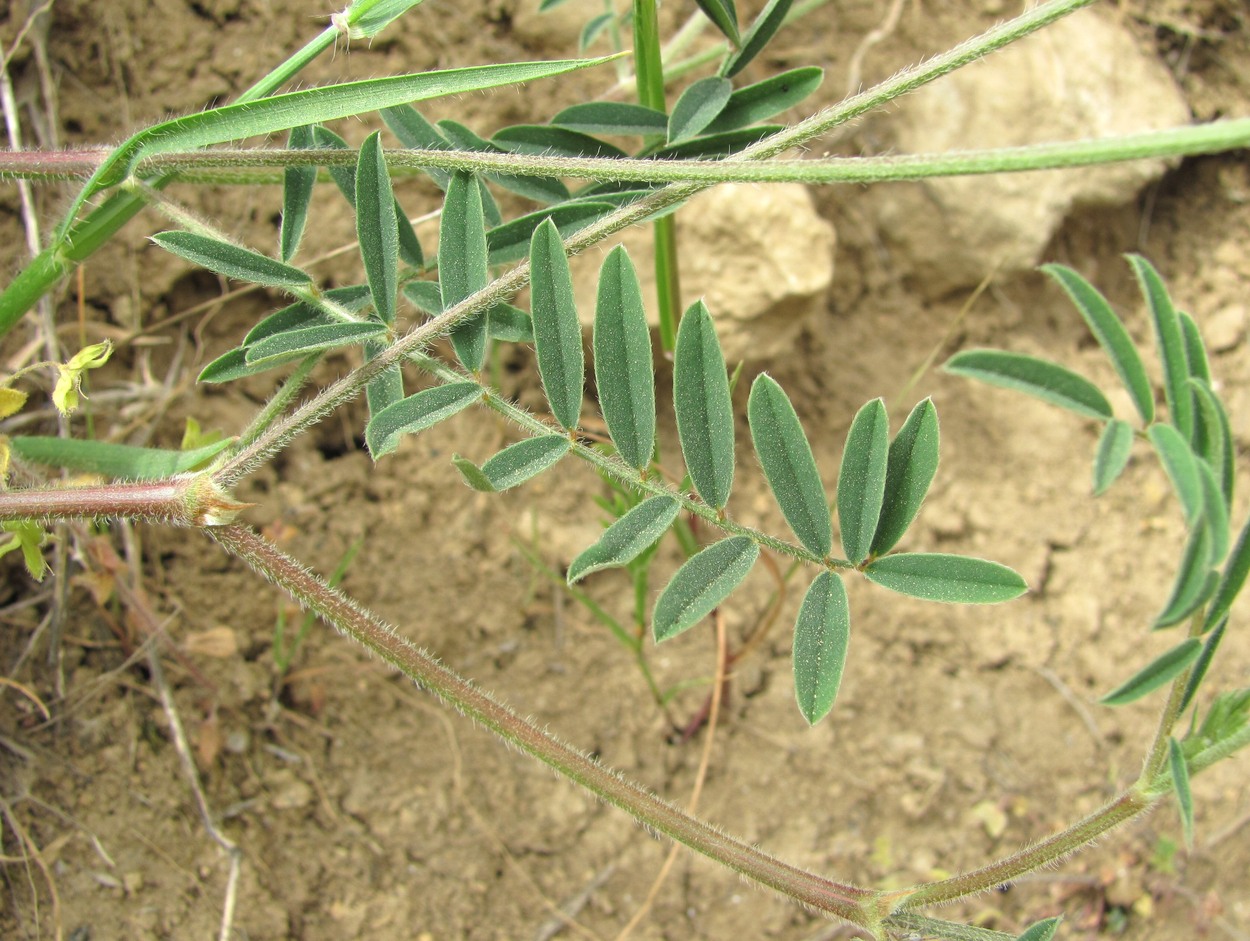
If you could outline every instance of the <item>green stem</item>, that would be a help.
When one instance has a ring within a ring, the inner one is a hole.
[[[869,922],[863,903],[875,896],[869,890],[824,879],[782,862],[690,816],[529,723],[396,633],[394,628],[335,589],[247,527],[234,525],[209,529],[210,535],[226,549],[287,592],[298,602],[454,708],[569,779],[661,833],[739,873],[804,904],[859,925]]]

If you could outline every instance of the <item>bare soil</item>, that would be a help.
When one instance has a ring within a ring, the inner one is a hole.
[[[645,900],[670,848],[393,675],[317,624],[283,678],[273,659],[275,618],[300,623],[281,597],[194,531],[77,529],[59,690],[44,631],[24,657],[51,599],[6,558],[2,670],[50,707],[49,722],[17,687],[0,687],[1,936],[13,938],[215,938],[227,890],[228,860],[204,829],[143,650],[154,632],[211,811],[242,854],[232,937],[258,939],[614,938]],[[791,582],[768,640],[737,667],[717,729],[698,813],[792,862],[871,886],[901,886],[980,864],[1078,819],[1132,781],[1149,741],[1156,704],[1104,709],[1095,700],[1173,640],[1145,630],[1165,599],[1183,538],[1180,515],[1156,466],[1137,459],[1107,497],[1089,497],[1095,431],[1076,418],[928,370],[908,385],[934,350],[989,343],[1053,357],[1103,381],[1111,371],[1058,292],[1035,273],[1000,275],[949,334],[969,293],[931,299],[881,241],[861,190],[837,187],[814,195],[839,236],[830,304],[784,360],[747,364],[747,378],[766,367],[793,395],[832,485],[846,428],[858,405],[881,394],[899,421],[913,402],[932,394],[942,417],[943,465],[909,546],[992,557],[1021,571],[1032,591],[1013,605],[972,610],[914,603],[855,582],[853,652],[835,713],[810,730],[793,705],[788,635],[803,585]],[[689,685],[660,711],[627,652],[517,548],[521,542],[557,571],[596,535],[601,481],[572,462],[518,490],[489,498],[466,489],[449,460],[454,451],[480,461],[511,439],[506,427],[467,413],[411,440],[375,468],[360,445],[361,405],[333,417],[240,488],[252,522],[323,573],[362,541],[342,585],[409,636],[540,724],[680,804],[689,800],[708,729],[678,734],[705,706],[716,661],[709,628],[646,651],[661,686]],[[27,139],[83,145],[112,141],[164,115],[201,109],[241,91],[320,27],[322,7],[299,0],[57,1],[44,42],[56,98],[41,97],[36,57],[20,53],[12,67],[20,99],[51,120]],[[82,270],[82,322],[73,283],[55,305],[63,341],[118,339],[116,368],[92,383],[97,434],[176,447],[186,420],[238,432],[269,388],[266,376],[225,387],[195,387],[194,375],[280,300],[255,294],[222,300],[227,286],[164,255],[144,238],[168,224],[147,212]],[[1045,914],[1067,913],[1066,938],[1250,938],[1250,796],[1243,757],[1196,779],[1197,844],[1186,852],[1171,808],[1134,822],[1065,865],[946,912],[1010,932]],[[1145,252],[1215,342],[1213,369],[1231,408],[1240,455],[1250,448],[1250,158],[1243,153],[1186,161],[1129,205],[1073,214],[1045,255],[1078,268],[1105,291],[1141,338],[1149,331],[1121,253]],[[510,0],[426,4],[377,42],[341,47],[302,77],[310,82],[560,54]],[[1197,119],[1250,114],[1250,21],[1239,1],[1125,2],[1109,8],[1175,74]],[[632,937],[824,939],[857,936],[683,851]],[[875,81],[1016,11],[998,0],[907,3],[897,27],[863,58],[863,81]],[[884,16],[880,4],[839,0],[779,44],[754,73],[815,61],[828,71],[820,103],[840,98],[854,52]],[[600,92],[601,75],[437,103],[430,111],[488,132]],[[262,250],[277,243],[278,194],[268,189],[176,187],[169,192]],[[731,511],[744,521],[786,531],[745,445]],[[764,618],[776,583],[760,566],[724,613],[734,647]],[[318,198],[307,259],[352,239],[351,214],[328,186]],[[1250,651],[1236,618],[1213,689],[1247,684]],[[628,624],[632,593],[625,577],[609,572],[585,583],[596,602]],[[504,362],[503,385],[536,408],[542,400],[530,361],[519,353]],[[16,271],[23,253],[17,199],[4,192],[5,267]],[[409,214],[437,207],[432,186],[413,181],[399,190]],[[361,280],[350,252],[318,267],[330,284]],[[871,122],[836,145],[847,153],[870,149]],[[669,544],[656,562],[656,588],[680,560]],[[33,325],[6,341],[6,362],[37,335]],[[64,193],[42,192],[45,225],[64,204]],[[316,378],[324,384],[348,366],[331,358]],[[15,3],[3,32],[9,44],[24,5]],[[103,594],[123,583],[140,585],[142,597]],[[341,131],[358,142],[370,128],[355,121]],[[140,580],[130,580],[124,558],[142,559]],[[1250,476],[1237,465],[1242,515]]]

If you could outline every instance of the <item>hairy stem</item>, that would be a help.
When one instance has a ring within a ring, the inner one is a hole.
[[[127,518],[170,525],[201,526],[237,512],[245,506],[229,499],[205,477],[189,475],[148,482],[118,483],[97,486],[34,488],[0,490],[0,520],[60,520],[90,518]]]
[[[677,809],[650,792],[630,782],[528,722],[406,640],[388,624],[335,589],[246,526],[233,525],[208,530],[216,541],[343,633],[465,715],[488,728],[513,745],[657,831],[739,873],[804,904],[859,925],[872,920],[863,903],[875,897],[871,891],[825,879],[786,864]]]

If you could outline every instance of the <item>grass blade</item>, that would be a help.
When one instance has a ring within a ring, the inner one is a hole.
[[[687,310],[679,325],[674,353],[674,402],[681,449],[695,489],[707,504],[718,510],[723,509],[728,500],[734,478],[734,423],[727,371],[710,313],[700,300]]]
[[[454,415],[481,397],[482,389],[474,382],[460,382],[432,387],[405,398],[372,417],[365,429],[366,443],[374,460],[395,450],[402,435],[416,433]]]
[[[976,349],[957,353],[942,367],[946,372],[979,380],[990,384],[1023,392],[1086,417],[1106,420],[1113,417],[1111,406],[1101,391],[1087,379],[1057,364],[1027,355],[996,350]]]
[[[317,172],[315,167],[291,167],[284,170],[283,183],[283,202],[280,235],[280,254],[283,262],[287,262],[296,254],[306,223],[308,210],[316,180]],[[292,128],[288,141],[288,149],[308,149],[313,146],[312,131],[308,125]]]
[[[810,445],[791,402],[778,383],[766,374],[760,374],[752,385],[748,403],[748,418],[753,441],[765,476],[787,521],[799,540],[807,549],[821,558],[827,557],[832,549],[832,524],[828,501]]]
[[[669,639],[692,627],[719,605],[744,579],[758,557],[759,547],[747,536],[734,536],[717,542],[688,559],[678,570],[657,600],[653,614],[653,634],[657,642]]]
[[[796,697],[800,711],[811,726],[815,724],[830,712],[839,690],[848,652],[850,636],[850,614],[846,590],[841,578],[831,571],[823,571],[814,580],[806,593],[796,623],[792,657]]]
[[[248,249],[189,231],[174,230],[155,234],[151,239],[167,251],[204,268],[233,279],[289,291],[296,291],[308,288],[313,279],[304,271]]]
[[[610,525],[594,544],[575,557],[568,569],[567,582],[571,585],[590,574],[606,568],[626,565],[660,539],[678,516],[681,504],[666,496],[657,494],[634,507]]]
[[[1124,470],[1130,457],[1134,438],[1133,428],[1128,422],[1118,419],[1113,419],[1105,426],[1098,443],[1093,468],[1093,492],[1096,497],[1105,493]]]
[[[869,564],[864,570],[865,577],[881,586],[900,593],[930,601],[966,604],[991,604],[1012,600],[1027,591],[1027,586],[1021,576],[1009,568],[998,563],[965,556],[930,553],[900,553],[882,557]]]
[[[1192,524],[1203,509],[1203,497],[1201,480],[1198,469],[1198,459],[1185,438],[1172,425],[1154,424],[1147,431],[1147,436],[1155,450],[1171,482],[1179,500],[1187,523]]]
[[[631,466],[641,470],[649,466],[654,449],[656,415],[654,367],[650,331],[646,321],[641,289],[634,266],[624,246],[617,246],[607,255],[600,272],[592,341],[596,384],[601,408],[612,441],[621,457]]]
[[[561,238],[553,222],[546,220],[533,233],[530,252],[531,310],[538,367],[545,393],[556,420],[568,431],[578,426],[584,386],[584,357],[580,322],[577,314],[570,269]]]
[[[341,346],[358,344],[386,333],[386,326],[376,322],[343,323],[339,322],[298,329],[271,336],[247,348],[244,360],[249,367],[264,364],[272,365]]]
[[[153,480],[188,472],[210,460],[231,445],[235,439],[226,439],[188,451],[138,447],[84,439],[35,436],[14,436],[9,443],[14,453],[28,461],[85,473],[91,473],[113,478],[131,480]]]
[[[1193,401],[1186,383],[1189,373],[1188,358],[1180,321],[1166,288],[1154,267],[1141,255],[1129,255],[1128,260],[1136,276],[1150,313],[1163,371],[1165,396],[1172,424],[1188,440],[1193,432]]]
[[[879,397],[864,405],[855,416],[848,433],[843,453],[837,488],[837,506],[843,550],[848,560],[857,566],[868,557],[881,515],[885,492],[889,450],[888,419],[884,402]]]
[[[675,144],[695,137],[704,131],[716,118],[728,102],[733,90],[732,84],[728,79],[717,76],[711,76],[695,82],[688,86],[675,103],[669,117],[667,129],[667,140],[669,144]]]
[[[1099,702],[1104,705],[1117,706],[1133,702],[1175,679],[1199,656],[1203,645],[1199,638],[1188,638],[1157,658],[1124,683],[1103,697]]]
[[[458,172],[453,175],[448,187],[440,224],[439,249],[439,277],[443,309],[448,309],[484,288],[488,281],[488,260],[485,224],[481,195],[475,178],[470,174]],[[451,340],[457,356],[465,367],[474,373],[481,369],[485,356],[487,341],[487,315],[482,313],[456,326],[451,333]]]
[[[823,69],[812,66],[790,70],[734,91],[726,104],[712,123],[705,128],[706,133],[713,135],[740,129],[772,117],[796,105],[818,89],[823,80]]]
[[[522,484],[558,462],[569,451],[571,444],[568,438],[562,435],[552,434],[525,439],[505,448],[489,459],[479,468],[463,458],[455,457],[454,462],[472,488],[488,492],[500,492]]]
[[[931,399],[927,398],[915,406],[889,448],[884,492],[881,512],[870,550],[873,555],[883,555],[895,546],[915,519],[936,473],[939,460],[939,428],[936,410]]]
[[[397,215],[391,182],[380,141],[380,132],[376,131],[365,140],[360,149],[355,178],[356,223],[360,250],[375,310],[384,324],[392,324],[395,318],[398,283],[398,260],[399,248]]]
[[[1149,425],[1154,419],[1154,396],[1140,354],[1123,323],[1100,292],[1077,272],[1063,265],[1053,264],[1042,266],[1042,271],[1059,283],[1075,304],[1092,332],[1106,353],[1129,394],[1144,424]]]
[[[738,51],[729,57],[720,70],[720,74],[727,78],[731,78],[745,68],[763,49],[783,25],[792,4],[792,0],[769,0],[768,4],[755,20],[742,40]]]

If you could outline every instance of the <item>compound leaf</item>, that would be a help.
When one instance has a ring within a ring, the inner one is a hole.
[[[568,569],[567,582],[571,585],[590,574],[605,568],[626,565],[653,544],[668,530],[680,511],[680,503],[662,494],[649,498],[631,509],[608,527],[596,542],[574,558]]]
[[[819,574],[808,589],[801,607],[796,624],[792,655],[796,697],[801,712],[810,725],[814,725],[830,711],[838,693],[846,661],[850,636],[850,614],[846,590],[841,578],[833,572],[825,571]]]
[[[719,510],[727,503],[734,477],[734,423],[727,371],[710,313],[700,300],[687,310],[679,325],[674,352],[674,403],[681,449],[695,489],[707,504]]]
[[[432,387],[405,398],[372,417],[365,429],[366,442],[374,461],[396,449],[401,435],[416,433],[454,415],[481,397],[482,389],[474,382],[460,382]]]
[[[865,566],[864,573],[868,579],[890,590],[926,600],[946,603],[981,604],[998,603],[1014,599],[1028,590],[1022,577],[1011,569],[998,563],[965,556],[930,553],[900,553],[882,557]]]
[[[626,463],[640,470],[649,465],[654,448],[655,422],[654,368],[650,331],[646,321],[641,289],[633,263],[623,246],[617,246],[607,255],[600,272],[592,342],[596,382],[601,409],[613,444]]]
[[[570,269],[561,238],[554,223],[548,219],[539,225],[532,238],[530,255],[531,309],[538,368],[546,395],[554,416],[563,427],[570,430],[577,427],[583,395],[584,365],[581,328],[576,309]]]
[[[391,182],[380,142],[380,132],[376,131],[365,140],[360,149],[355,177],[356,224],[360,250],[375,309],[383,323],[394,323],[398,285],[398,258],[399,248],[397,215]]]
[[[1188,440],[1193,431],[1193,402],[1186,381],[1190,374],[1186,346],[1179,318],[1164,284],[1157,271],[1144,257],[1130,254],[1128,260],[1138,280],[1141,291],[1146,300],[1154,330],[1163,371],[1165,396],[1172,424]]]
[[[748,418],[753,441],[765,476],[788,523],[802,544],[821,559],[828,556],[832,548],[832,525],[828,501],[810,445],[791,402],[778,383],[766,374],[760,374],[753,383],[748,402]]]
[[[153,235],[152,240],[171,253],[216,273],[238,280],[290,291],[308,289],[313,279],[304,271],[254,251],[217,239],[187,231],[173,230]]]
[[[927,398],[915,406],[889,448],[882,508],[870,549],[872,554],[881,555],[893,548],[903,536],[917,515],[935,475],[939,460],[939,429],[936,409],[931,400]]]
[[[758,557],[759,547],[747,536],[733,536],[717,542],[694,555],[680,567],[658,598],[653,613],[653,634],[657,642],[668,639],[692,627],[721,603],[744,579]]]
[[[439,250],[439,277],[443,309],[447,310],[484,288],[488,282],[488,262],[486,232],[481,195],[475,178],[468,173],[455,172],[449,182],[440,223]],[[483,364],[487,342],[487,317],[484,311],[455,326],[451,333],[451,340],[457,356],[466,369],[477,372]]]
[[[1101,391],[1087,379],[1055,363],[1027,355],[996,350],[976,349],[957,353],[942,367],[945,371],[1002,387],[1021,391],[1084,416],[1104,420],[1113,418],[1111,406]]]
[[[1190,637],[1157,658],[1124,683],[1103,697],[1099,702],[1104,705],[1117,706],[1137,700],[1176,678],[1199,656],[1203,645],[1200,639]]]
[[[667,132],[667,142],[671,144],[694,138],[706,129],[720,113],[729,100],[733,90],[731,82],[725,78],[713,76],[692,83],[681,95],[674,105],[668,121]]]
[[[1073,269],[1059,264],[1043,265],[1041,270],[1058,282],[1075,304],[1092,332],[1104,349],[1121,379],[1144,423],[1148,425],[1154,420],[1154,396],[1141,357],[1126,328],[1102,294]]]
[[[1134,439],[1133,427],[1121,419],[1113,419],[1106,424],[1098,443],[1093,466],[1093,492],[1095,496],[1105,493],[1126,467],[1130,456]]]
[[[885,491],[889,449],[888,418],[884,402],[879,398],[866,403],[854,417],[846,439],[837,488],[837,507],[843,549],[849,561],[857,565],[869,556],[881,513]]]

